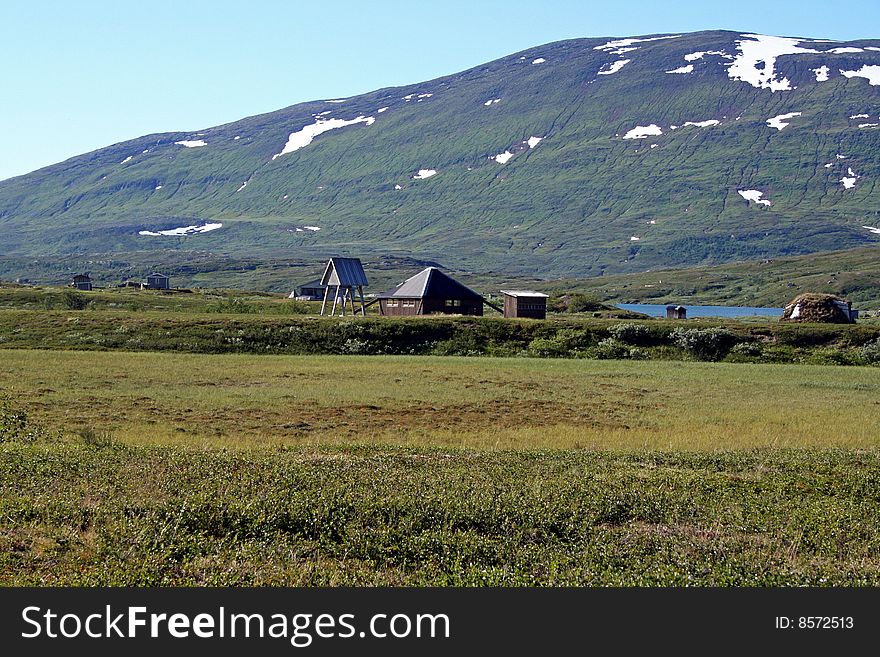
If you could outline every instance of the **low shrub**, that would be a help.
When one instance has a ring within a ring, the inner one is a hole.
[[[645,346],[652,342],[652,337],[651,332],[646,325],[631,323],[623,323],[611,326],[608,330],[611,337],[619,341],[629,345]]]
[[[880,366],[880,338],[877,339],[862,346],[857,352],[858,356],[864,364],[871,365]]]
[[[721,328],[693,329],[677,328],[670,335],[672,344],[682,349],[691,356],[700,360],[715,361],[724,357],[738,341],[737,335],[726,329]]]
[[[81,310],[86,308],[90,302],[84,295],[73,290],[66,290],[62,296],[62,304],[65,309],[70,310]]]

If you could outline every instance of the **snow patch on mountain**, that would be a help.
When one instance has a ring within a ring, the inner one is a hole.
[[[684,66],[677,69],[666,71],[666,73],[671,74],[688,74],[694,72],[694,67],[693,63],[688,65]]]
[[[501,99],[499,98],[497,99],[491,99],[483,103],[483,105],[488,107],[494,104],[495,104],[499,103]]]
[[[867,79],[872,86],[880,85],[880,65],[863,65],[862,68],[856,71],[848,71],[840,70],[841,74],[847,78],[860,77]]]
[[[736,41],[739,53],[728,67],[728,76],[734,80],[745,82],[756,88],[768,89],[772,92],[791,90],[795,88],[787,78],[777,79],[775,73],[775,65],[777,58],[785,55],[796,54],[817,53],[821,52],[814,49],[799,47],[800,39],[752,34],[743,34],[743,39]]]
[[[532,61],[533,65],[545,63],[547,61],[545,58],[542,57],[538,58]]]
[[[512,158],[514,154],[508,150],[500,154],[494,156],[490,156],[489,159],[493,159],[500,164],[504,164]]]
[[[854,47],[840,47],[832,49],[825,52],[837,54],[852,54],[863,53],[865,49]]]
[[[364,123],[368,126],[372,125],[375,121],[375,117],[359,116],[354,119],[349,120],[337,119],[319,119],[313,124],[308,125],[299,130],[290,134],[287,142],[281,152],[272,156],[272,160],[274,160],[282,155],[290,153],[300,149],[310,144],[316,136],[328,131],[360,123]]]
[[[803,114],[800,112],[794,112],[790,113],[784,114],[768,119],[766,122],[769,127],[773,127],[780,131],[782,130],[790,124],[788,120]]]
[[[439,173],[433,169],[420,169],[416,175],[412,176],[412,179],[417,180],[421,180],[429,178]]]
[[[823,82],[829,80],[830,68],[825,65],[815,69],[810,70],[815,74],[815,78],[817,82]]]
[[[685,61],[692,62],[703,58],[707,55],[715,55],[723,57],[729,59],[733,59],[733,57],[724,51],[699,51],[697,52],[691,53],[684,56]]]
[[[880,228],[876,227],[867,226],[863,226],[861,227],[872,233],[880,235]]]
[[[851,189],[855,187],[855,183],[860,177],[855,173],[850,166],[848,169],[848,175],[843,177],[840,181],[845,189]]]
[[[715,126],[720,125],[721,121],[712,119],[714,120],[708,120],[697,122],[686,122],[683,124],[684,126],[707,127]]]
[[[205,224],[180,227],[159,231],[155,231],[143,230],[138,232],[139,235],[148,236],[179,236],[190,235],[208,232],[221,228],[224,225],[221,223],[207,223]]]
[[[121,164],[125,164],[133,159],[133,156],[129,156],[124,159],[124,160],[119,163]]]
[[[769,200],[763,199],[764,193],[758,190],[738,190],[738,194],[747,201],[762,205],[771,206],[771,202]]]
[[[623,139],[638,139],[645,138],[649,136],[657,136],[662,135],[662,128],[653,123],[647,126],[638,126],[627,132],[623,137]]]
[[[528,145],[530,149],[533,148],[545,138],[542,137],[530,136],[529,139],[524,142]]]
[[[598,72],[598,75],[610,75],[616,73],[621,70],[621,69],[632,60],[626,59],[622,59],[624,60],[619,60],[612,63],[605,64]]]
[[[606,52],[617,51],[624,49],[628,52],[633,50],[632,46],[637,43],[643,43],[669,39],[680,38],[681,35],[670,35],[666,36],[647,38],[629,38],[610,41],[602,45],[594,47],[594,50],[601,50]],[[613,54],[624,54],[621,52],[617,52]]]
[[[199,139],[200,140],[184,140],[175,142],[174,141],[175,145],[179,145],[183,146],[187,148],[192,148],[203,147],[208,144],[203,140]]]

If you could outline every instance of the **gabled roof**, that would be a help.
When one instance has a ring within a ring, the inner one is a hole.
[[[361,262],[359,258],[348,258],[334,257],[329,260],[326,266],[322,277],[320,281],[321,285],[346,286],[368,286],[368,281]]]
[[[157,272],[153,272],[155,273],[148,274],[146,278],[169,278],[169,276]]]
[[[321,279],[315,279],[296,286],[297,289],[310,288],[320,288],[327,287],[322,284]]]
[[[483,300],[481,295],[455,280],[435,267],[428,267],[399,285],[395,288],[379,295],[378,298],[432,298],[455,299],[468,299]]]

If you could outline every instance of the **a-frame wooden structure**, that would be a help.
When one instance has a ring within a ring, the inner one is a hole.
[[[363,288],[369,284],[361,262],[359,258],[349,258],[333,257],[327,262],[320,284],[325,286],[325,292],[320,314],[324,316],[331,288],[335,289],[332,308],[330,315],[335,315],[338,302],[342,299],[341,310],[341,315],[346,316],[346,303],[350,302],[352,315],[356,314],[354,303],[354,290],[356,289],[360,297],[361,313],[365,316],[365,304]]]

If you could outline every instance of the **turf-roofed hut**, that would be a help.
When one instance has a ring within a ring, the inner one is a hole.
[[[484,299],[481,295],[434,267],[428,267],[391,290],[378,295],[380,314],[394,316],[411,315],[450,314],[482,316]]]

